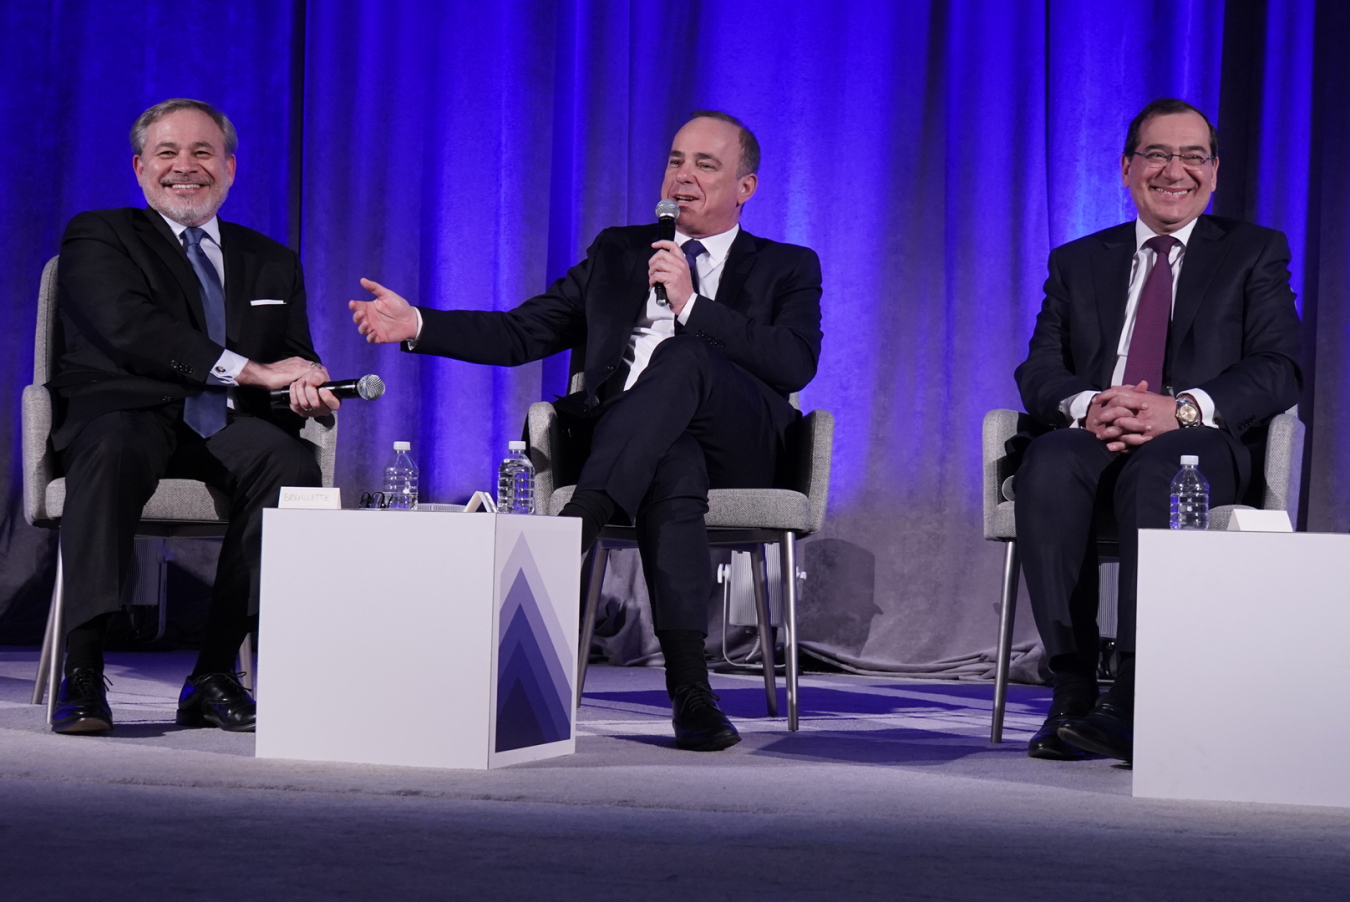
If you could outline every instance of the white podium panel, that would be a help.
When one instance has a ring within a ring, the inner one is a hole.
[[[256,751],[258,757],[480,769],[573,753],[575,749],[575,692],[580,571],[580,522],[574,518],[408,511],[264,510]]]
[[[1138,636],[1133,795],[1146,797],[1350,806],[1350,709],[1345,648],[1350,634],[1350,535],[1141,530],[1138,587]]]

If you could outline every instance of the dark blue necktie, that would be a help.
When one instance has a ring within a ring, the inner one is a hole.
[[[204,233],[202,229],[193,227],[185,230],[182,235],[188,258],[199,281],[208,337],[223,347],[226,341],[225,304],[219,275],[200,245]],[[184,419],[188,426],[203,437],[210,437],[226,425],[226,396],[224,391],[208,391],[192,394],[185,399]]]
[[[698,294],[699,288],[699,277],[696,260],[705,250],[702,244],[697,240],[689,240],[683,244],[681,248],[687,260],[690,272],[693,291]]]

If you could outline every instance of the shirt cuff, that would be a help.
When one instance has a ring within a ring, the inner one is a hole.
[[[414,306],[413,309],[417,319],[417,327],[415,335],[413,338],[405,340],[404,344],[406,349],[410,351],[414,349],[420,337],[421,332],[423,328],[423,319],[419,308]]]
[[[1060,410],[1067,420],[1070,428],[1081,428],[1081,423],[1086,417],[1092,398],[1098,393],[1090,390],[1081,392],[1062,401],[1060,405]]]
[[[696,291],[690,298],[676,318],[681,325],[687,325],[688,320],[697,300],[699,299],[699,295]]]
[[[1183,394],[1193,397],[1201,412],[1201,422],[1205,427],[1220,428],[1223,424],[1222,418],[1218,415],[1215,404],[1210,396],[1205,391],[1198,389],[1190,389],[1178,393],[1178,397]]]
[[[237,384],[237,378],[249,361],[248,358],[229,350],[223,350],[220,357],[207,375],[206,383],[233,386]]]

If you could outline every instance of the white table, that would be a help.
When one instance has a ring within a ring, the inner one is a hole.
[[[498,514],[360,510],[268,510],[264,511],[256,755],[260,757],[480,769],[573,753],[574,744],[580,566],[578,519]]]
[[[1141,530],[1138,587],[1138,636],[1133,795],[1146,797],[1350,806],[1350,661],[1350,535]]]

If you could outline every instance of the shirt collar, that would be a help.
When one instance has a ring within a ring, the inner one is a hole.
[[[729,230],[719,234],[698,239],[708,255],[712,264],[716,265],[724,261],[729,252],[731,246],[740,230],[738,223]],[[682,246],[686,241],[690,240],[688,236],[676,229],[676,242]]]
[[[214,216],[209,221],[200,227],[217,246],[221,246],[218,216]],[[188,227],[172,219],[160,212],[156,211],[165,221],[173,231],[175,237],[181,244],[182,240],[182,234]]]
[[[1146,241],[1159,235],[1146,225],[1141,219],[1137,218],[1135,223],[1136,241],[1136,252],[1143,248]],[[1198,220],[1197,217],[1175,232],[1171,233],[1171,237],[1177,239],[1184,249],[1189,244],[1189,239]]]

